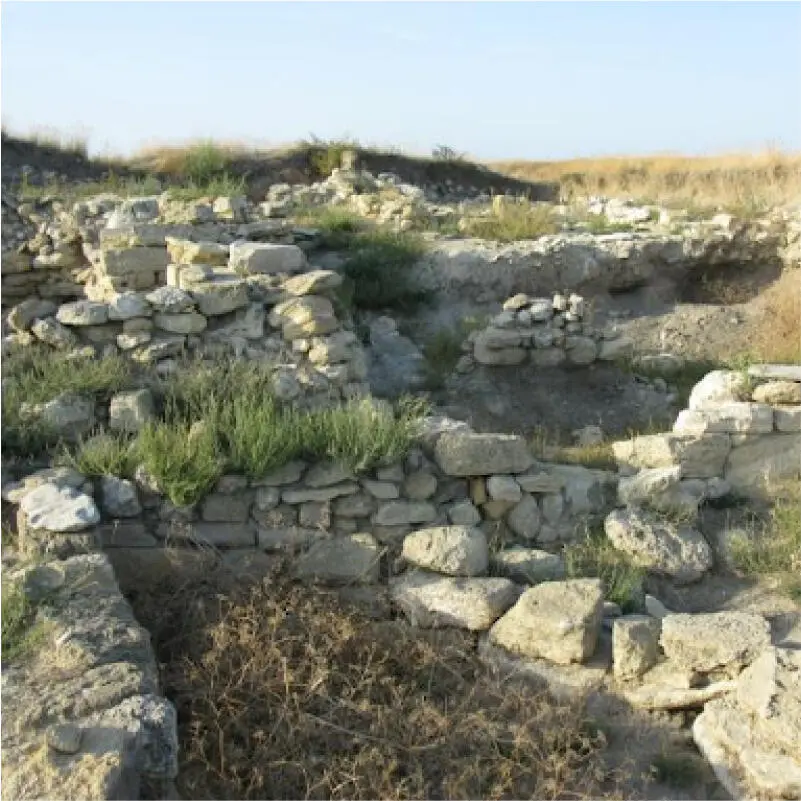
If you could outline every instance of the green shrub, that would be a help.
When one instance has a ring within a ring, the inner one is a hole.
[[[344,249],[349,247],[353,241],[355,235],[365,230],[368,224],[366,219],[354,212],[342,207],[330,206],[310,206],[300,210],[294,214],[296,221],[303,225],[307,225],[320,231],[323,246],[332,249]]]
[[[221,178],[226,171],[230,159],[226,152],[210,141],[197,144],[187,148],[182,155],[182,162],[179,168],[180,175],[193,184],[202,185]]]
[[[595,235],[599,235],[633,231],[635,227],[632,223],[619,222],[615,223],[611,222],[605,214],[588,214],[586,220],[585,219],[587,231]]]
[[[538,238],[545,235],[557,233],[559,229],[559,223],[551,208],[546,205],[533,206],[527,203],[503,205],[486,217],[465,217],[462,223],[462,231],[466,236],[500,241],[505,242]]]
[[[255,393],[251,391],[238,394],[219,409],[215,419],[229,467],[233,472],[241,472],[253,479],[263,476],[297,457],[308,442],[302,435],[302,427],[298,424],[302,416],[289,409],[281,409],[275,399],[269,395]]]
[[[329,459],[340,463],[358,473],[378,466],[391,464],[404,456],[413,442],[419,419],[424,414],[426,407],[423,401],[407,399],[400,403],[397,418],[390,408],[369,399],[361,399],[333,409],[314,412],[299,421],[301,438],[304,443],[310,443],[309,455]]]
[[[566,546],[564,553],[567,573],[570,578],[589,577],[600,578],[604,587],[605,598],[618,604],[624,612],[637,611],[642,606],[642,583],[645,576],[644,569],[634,565],[628,555],[614,548],[601,529],[587,533],[584,539]]]
[[[140,430],[137,442],[137,453],[147,472],[155,478],[159,486],[176,506],[183,506],[197,502],[210,491],[221,475],[225,466],[225,461],[219,447],[217,435],[214,425],[200,420],[193,425],[171,420],[164,422],[149,423]]]
[[[129,365],[121,357],[66,359],[62,353],[43,346],[32,346],[12,350],[3,358],[2,419],[2,451],[25,457],[32,456],[47,450],[57,443],[59,436],[37,417],[23,412],[23,405],[45,403],[64,393],[105,397],[130,385],[132,378]]]
[[[466,156],[466,154],[457,151],[453,148],[445,145],[437,145],[432,150],[431,156],[434,161],[464,163]]]
[[[314,178],[323,179],[331,175],[333,170],[340,167],[343,153],[349,150],[358,149],[359,145],[358,141],[345,139],[337,140],[323,140],[312,135],[311,141],[301,143],[301,147],[307,149],[309,166]]]
[[[100,477],[110,475],[125,478],[132,477],[138,463],[135,441],[123,436],[106,433],[80,440],[74,448],[64,448],[57,458],[57,463],[71,467],[87,477]]]
[[[204,180],[189,180],[185,185],[174,186],[169,189],[169,196],[175,200],[190,201],[205,198],[213,198],[223,196],[233,196],[246,194],[247,188],[246,178],[242,177],[231,176],[227,173]]]
[[[427,299],[428,293],[413,285],[410,270],[425,252],[422,241],[414,235],[377,230],[360,234],[354,237],[350,252],[343,266],[343,274],[353,282],[353,302],[356,308],[367,310],[392,309],[406,311],[411,310]]]

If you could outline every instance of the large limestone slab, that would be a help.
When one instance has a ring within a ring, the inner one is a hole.
[[[480,434],[465,432],[444,433],[437,441],[435,448],[435,458],[440,468],[447,474],[453,476],[486,476],[498,473],[523,473],[535,462],[524,437],[500,434]]]
[[[616,461],[622,470],[669,467],[673,465],[681,465],[683,478],[710,478],[722,475],[725,462],[731,448],[731,437],[725,434],[708,434],[702,435],[666,433],[660,434],[636,436],[632,439],[614,442],[612,446]]]
[[[513,608],[494,624],[489,633],[490,641],[520,655],[536,658],[545,658],[560,664],[582,662],[590,658],[595,649],[602,619],[603,593],[600,580],[595,579],[575,579],[562,582],[545,582],[525,591]]]
[[[165,241],[169,253],[173,262],[177,264],[204,264],[214,266],[222,266],[227,263],[229,256],[229,246],[214,242],[195,242],[188,240],[168,237]]]
[[[109,306],[104,303],[83,300],[61,305],[55,317],[61,324],[72,326],[82,326],[101,325],[107,322],[109,318]]]
[[[526,584],[534,584],[544,581],[553,581],[565,578],[566,568],[563,560],[560,556],[536,549],[517,546],[494,553],[491,557],[491,567],[493,571],[516,582]]]
[[[249,301],[246,282],[234,276],[217,272],[211,280],[193,283],[189,291],[195,302],[200,313],[206,316],[217,316],[231,312],[248,305]]]
[[[481,529],[455,525],[434,527],[419,530],[408,535],[403,542],[402,557],[418,567],[453,576],[476,576],[486,572],[489,561],[489,551],[485,534]]]
[[[724,476],[735,492],[748,497],[762,497],[770,492],[772,486],[787,479],[793,478],[801,474],[801,433],[777,433],[771,436],[754,438],[740,445],[732,450],[727,461]]]
[[[230,248],[230,267],[242,274],[264,274],[298,272],[306,266],[306,256],[298,246],[267,243],[244,242],[232,244]]]
[[[767,622],[761,615],[743,612],[716,612],[693,614],[671,614],[663,619],[660,644],[666,656],[681,667],[703,673],[722,671],[736,675],[770,645],[770,628]]]
[[[752,395],[752,401],[774,405],[790,405],[801,404],[801,383],[792,381],[771,381],[755,388]]]
[[[421,571],[412,571],[390,580],[390,593],[393,603],[405,613],[413,625],[425,628],[435,628],[451,626],[477,631],[488,629],[517,599],[520,590],[510,581],[502,578],[465,578],[445,577]]]
[[[751,365],[748,369],[748,375],[760,379],[783,380],[801,382],[801,365],[767,364]]]
[[[134,247],[132,248],[108,248],[103,250],[100,256],[102,269],[110,276],[124,276],[132,273],[164,271],[170,260],[166,247]]]
[[[607,537],[617,549],[629,555],[636,564],[652,572],[670,577],[677,583],[684,584],[699,580],[713,565],[712,550],[700,532],[688,525],[679,524],[650,512],[636,509],[614,510],[607,516],[604,526]]]

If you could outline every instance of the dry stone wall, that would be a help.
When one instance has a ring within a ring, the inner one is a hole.
[[[589,319],[589,311],[583,297],[575,294],[536,298],[521,293],[505,300],[502,312],[494,317],[485,329],[470,334],[468,338],[472,359],[463,359],[457,368],[461,372],[467,372],[474,363],[493,366],[531,365],[535,367],[586,366],[600,359],[609,361],[629,355],[634,347],[631,340],[621,337],[612,329],[602,330],[594,326]]]
[[[575,466],[536,462],[522,437],[455,431],[426,437],[425,447],[415,447],[405,460],[358,476],[336,464],[293,461],[273,473],[251,481],[240,475],[224,475],[212,492],[191,507],[176,507],[160,493],[152,478],[140,471],[133,482],[109,475],[94,483],[68,468],[49,469],[4,486],[3,499],[18,505],[18,529],[23,550],[67,556],[106,547],[155,548],[178,544],[301,554],[308,549],[353,534],[366,534],[390,549],[399,548],[405,537],[421,526],[475,526],[486,536],[517,545],[551,547],[583,535],[587,519],[601,519],[615,501],[614,474]]]
[[[178,773],[178,744],[176,711],[160,692],[157,664],[148,633],[138,624],[120,591],[108,557],[100,552],[58,560],[50,559],[14,570],[3,579],[21,583],[22,590],[37,607],[37,623],[43,633],[40,651],[23,664],[3,664],[2,799],[41,798],[139,798],[146,787],[164,797]]]
[[[635,437],[629,441],[614,443],[615,456],[622,471],[679,467],[684,481],[719,478],[733,492],[748,497],[763,497],[773,485],[801,474],[801,367],[790,365],[753,365],[747,372],[713,371],[694,387],[689,400],[689,408],[680,412],[671,433]]]

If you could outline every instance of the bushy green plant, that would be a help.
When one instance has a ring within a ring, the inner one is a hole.
[[[196,144],[187,148],[182,155],[182,162],[180,166],[180,174],[190,182],[199,185],[208,183],[213,180],[221,178],[226,171],[229,162],[229,158],[225,151],[213,142],[209,141]]]
[[[49,401],[65,393],[70,393],[104,398],[128,386],[132,379],[129,365],[121,357],[65,359],[64,354],[46,347],[33,346],[12,349],[3,358],[2,417],[2,446],[4,452],[25,456],[33,456],[55,445],[59,436],[37,416],[26,411],[26,405],[31,406]]]
[[[342,268],[345,275],[353,282],[353,302],[356,308],[368,310],[395,309],[400,310],[410,310],[426,300],[429,294],[412,283],[411,269],[424,253],[422,241],[416,235],[378,230],[360,234],[354,237],[349,254]]]
[[[132,477],[138,462],[136,447],[136,441],[124,436],[106,433],[82,439],[72,448],[64,448],[57,458],[57,463],[71,467],[87,477],[100,477],[110,475],[125,478]]]
[[[194,503],[208,493],[222,474],[225,466],[225,460],[219,446],[217,432],[213,424],[200,421],[190,425],[180,421],[170,420],[148,423],[140,430],[137,442],[137,453],[147,472],[155,478],[159,486],[177,507]]]
[[[378,405],[370,399],[353,400],[343,406],[312,413],[299,421],[303,441],[310,444],[310,455],[326,458],[341,463],[357,473],[377,466],[390,464],[400,459],[408,450],[414,438],[419,419],[426,409],[424,402],[407,399],[400,403],[397,417],[385,404]]]

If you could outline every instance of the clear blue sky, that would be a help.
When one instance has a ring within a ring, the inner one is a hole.
[[[91,150],[129,153],[147,142],[205,138],[286,143],[313,133],[325,138],[350,134],[369,144],[392,144],[425,154],[436,144],[446,144],[480,158],[561,158],[671,151],[692,154],[776,147],[801,150],[801,3],[743,3],[695,2],[367,3],[122,3],[2,3],[2,121],[14,131],[47,128],[88,134]]]

